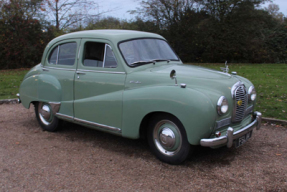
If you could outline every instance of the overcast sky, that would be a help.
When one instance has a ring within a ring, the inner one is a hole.
[[[134,18],[134,15],[129,15],[131,14],[127,13],[128,10],[132,10],[139,6],[139,3],[142,1],[140,0],[101,0],[99,3],[100,8],[100,12],[103,11],[111,9],[116,9],[115,11],[109,12],[103,15],[107,16],[111,16],[123,19],[129,19],[127,20]],[[287,0],[273,0],[273,3],[278,4],[280,8],[280,12],[282,12],[286,17],[287,15]],[[267,2],[266,4],[261,5],[264,7],[268,6]]]

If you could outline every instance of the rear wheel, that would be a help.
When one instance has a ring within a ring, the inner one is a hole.
[[[161,114],[163,115],[158,115],[152,118],[149,124],[148,133],[148,142],[152,152],[154,153],[157,158],[164,162],[171,164],[179,164],[186,160],[191,150],[191,146],[188,142],[185,130],[181,123],[178,119],[171,115],[165,114]]]
[[[53,132],[57,130],[59,121],[58,119],[53,113],[51,106],[47,103],[41,102],[37,102],[35,105],[35,111],[36,117],[38,122],[42,128],[44,130],[48,131]]]

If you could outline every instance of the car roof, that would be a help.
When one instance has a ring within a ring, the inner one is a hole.
[[[60,36],[52,40],[49,44],[53,44],[59,41],[67,39],[76,38],[94,38],[107,39],[116,43],[130,39],[143,38],[157,38],[164,39],[163,37],[157,34],[146,32],[130,30],[113,30],[109,29],[111,30],[88,30],[76,32],[74,32]]]

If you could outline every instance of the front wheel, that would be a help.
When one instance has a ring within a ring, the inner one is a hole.
[[[163,115],[158,115],[152,118],[149,124],[148,133],[148,142],[152,152],[154,153],[157,158],[164,162],[171,164],[179,164],[186,160],[191,151],[191,146],[188,142],[186,132],[183,126],[179,120],[175,117],[171,115],[165,114]]]
[[[39,123],[43,130],[50,131],[48,132],[53,132],[57,130],[59,121],[58,119],[53,113],[51,106],[47,103],[41,102],[39,102],[35,104],[35,112],[38,123]]]

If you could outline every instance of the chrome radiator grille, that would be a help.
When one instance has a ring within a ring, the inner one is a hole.
[[[245,116],[245,112],[247,105],[248,99],[248,95],[247,95],[245,87],[242,85],[235,89],[234,95],[235,101],[235,106],[234,108],[232,121],[235,122],[242,121]]]

